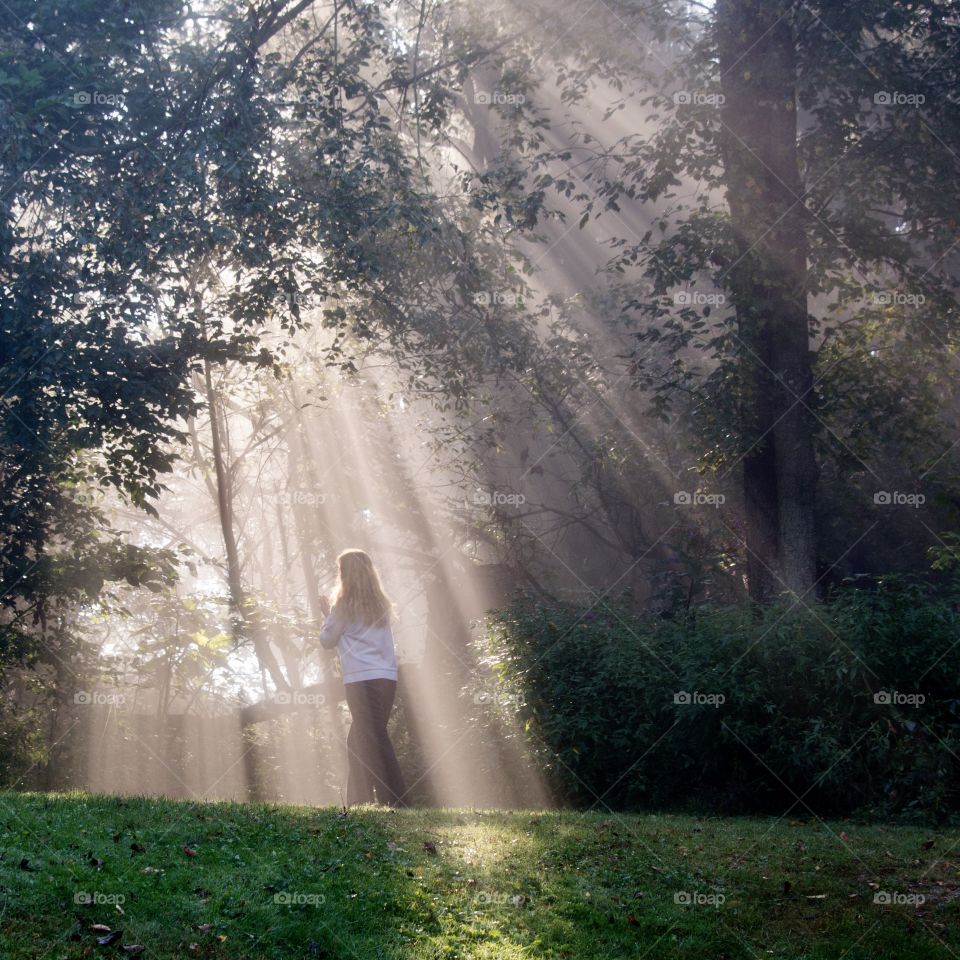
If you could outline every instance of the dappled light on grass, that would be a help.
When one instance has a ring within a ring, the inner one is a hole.
[[[89,956],[97,937],[117,932],[119,944],[144,945],[145,955],[165,960],[196,954],[232,960],[268,956],[281,960],[314,956],[372,958],[504,957],[634,960],[645,952],[672,960],[697,955],[745,959],[765,950],[785,960],[834,960],[846,950],[857,960],[887,955],[946,960],[955,950],[960,888],[958,866],[942,854],[956,838],[912,828],[795,820],[602,815],[567,812],[446,810],[394,811],[365,806],[345,815],[333,809],[34,793],[5,796],[5,856],[0,862],[0,882],[11,899],[0,923],[0,954],[24,958]]]

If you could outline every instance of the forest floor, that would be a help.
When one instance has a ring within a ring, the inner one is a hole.
[[[344,815],[333,809],[61,794],[0,794],[0,958],[188,957],[354,960],[373,958],[603,958],[739,958],[943,958],[960,956],[960,836],[912,828],[812,821],[573,813],[358,809]]]

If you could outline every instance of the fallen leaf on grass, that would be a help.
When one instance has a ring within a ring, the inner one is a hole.
[[[192,858],[197,856],[197,851],[186,845],[183,848],[183,852],[187,857]]]
[[[145,946],[138,944],[126,944],[121,947],[122,951],[128,955],[133,956],[137,956],[145,951]]]
[[[117,942],[121,939],[123,931],[122,930],[118,930],[97,938],[97,944],[103,946],[109,946]]]

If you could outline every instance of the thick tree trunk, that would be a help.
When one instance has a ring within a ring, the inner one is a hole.
[[[722,90],[722,146],[731,218],[737,239],[737,261],[727,276],[737,317],[745,395],[745,436],[748,449],[743,466],[747,529],[748,574],[751,598],[760,602],[784,591],[809,600],[815,585],[814,508],[817,474],[813,442],[813,396],[806,285],[807,262],[806,217],[797,153],[795,40],[783,0],[718,0],[716,10]]]

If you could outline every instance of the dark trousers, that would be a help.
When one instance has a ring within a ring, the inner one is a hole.
[[[387,724],[393,704],[397,685],[396,681],[384,678],[345,683],[346,698],[351,714],[351,726],[347,737],[348,767],[347,804],[372,803],[376,801],[393,806],[406,806],[406,790],[401,770],[387,731]]]

